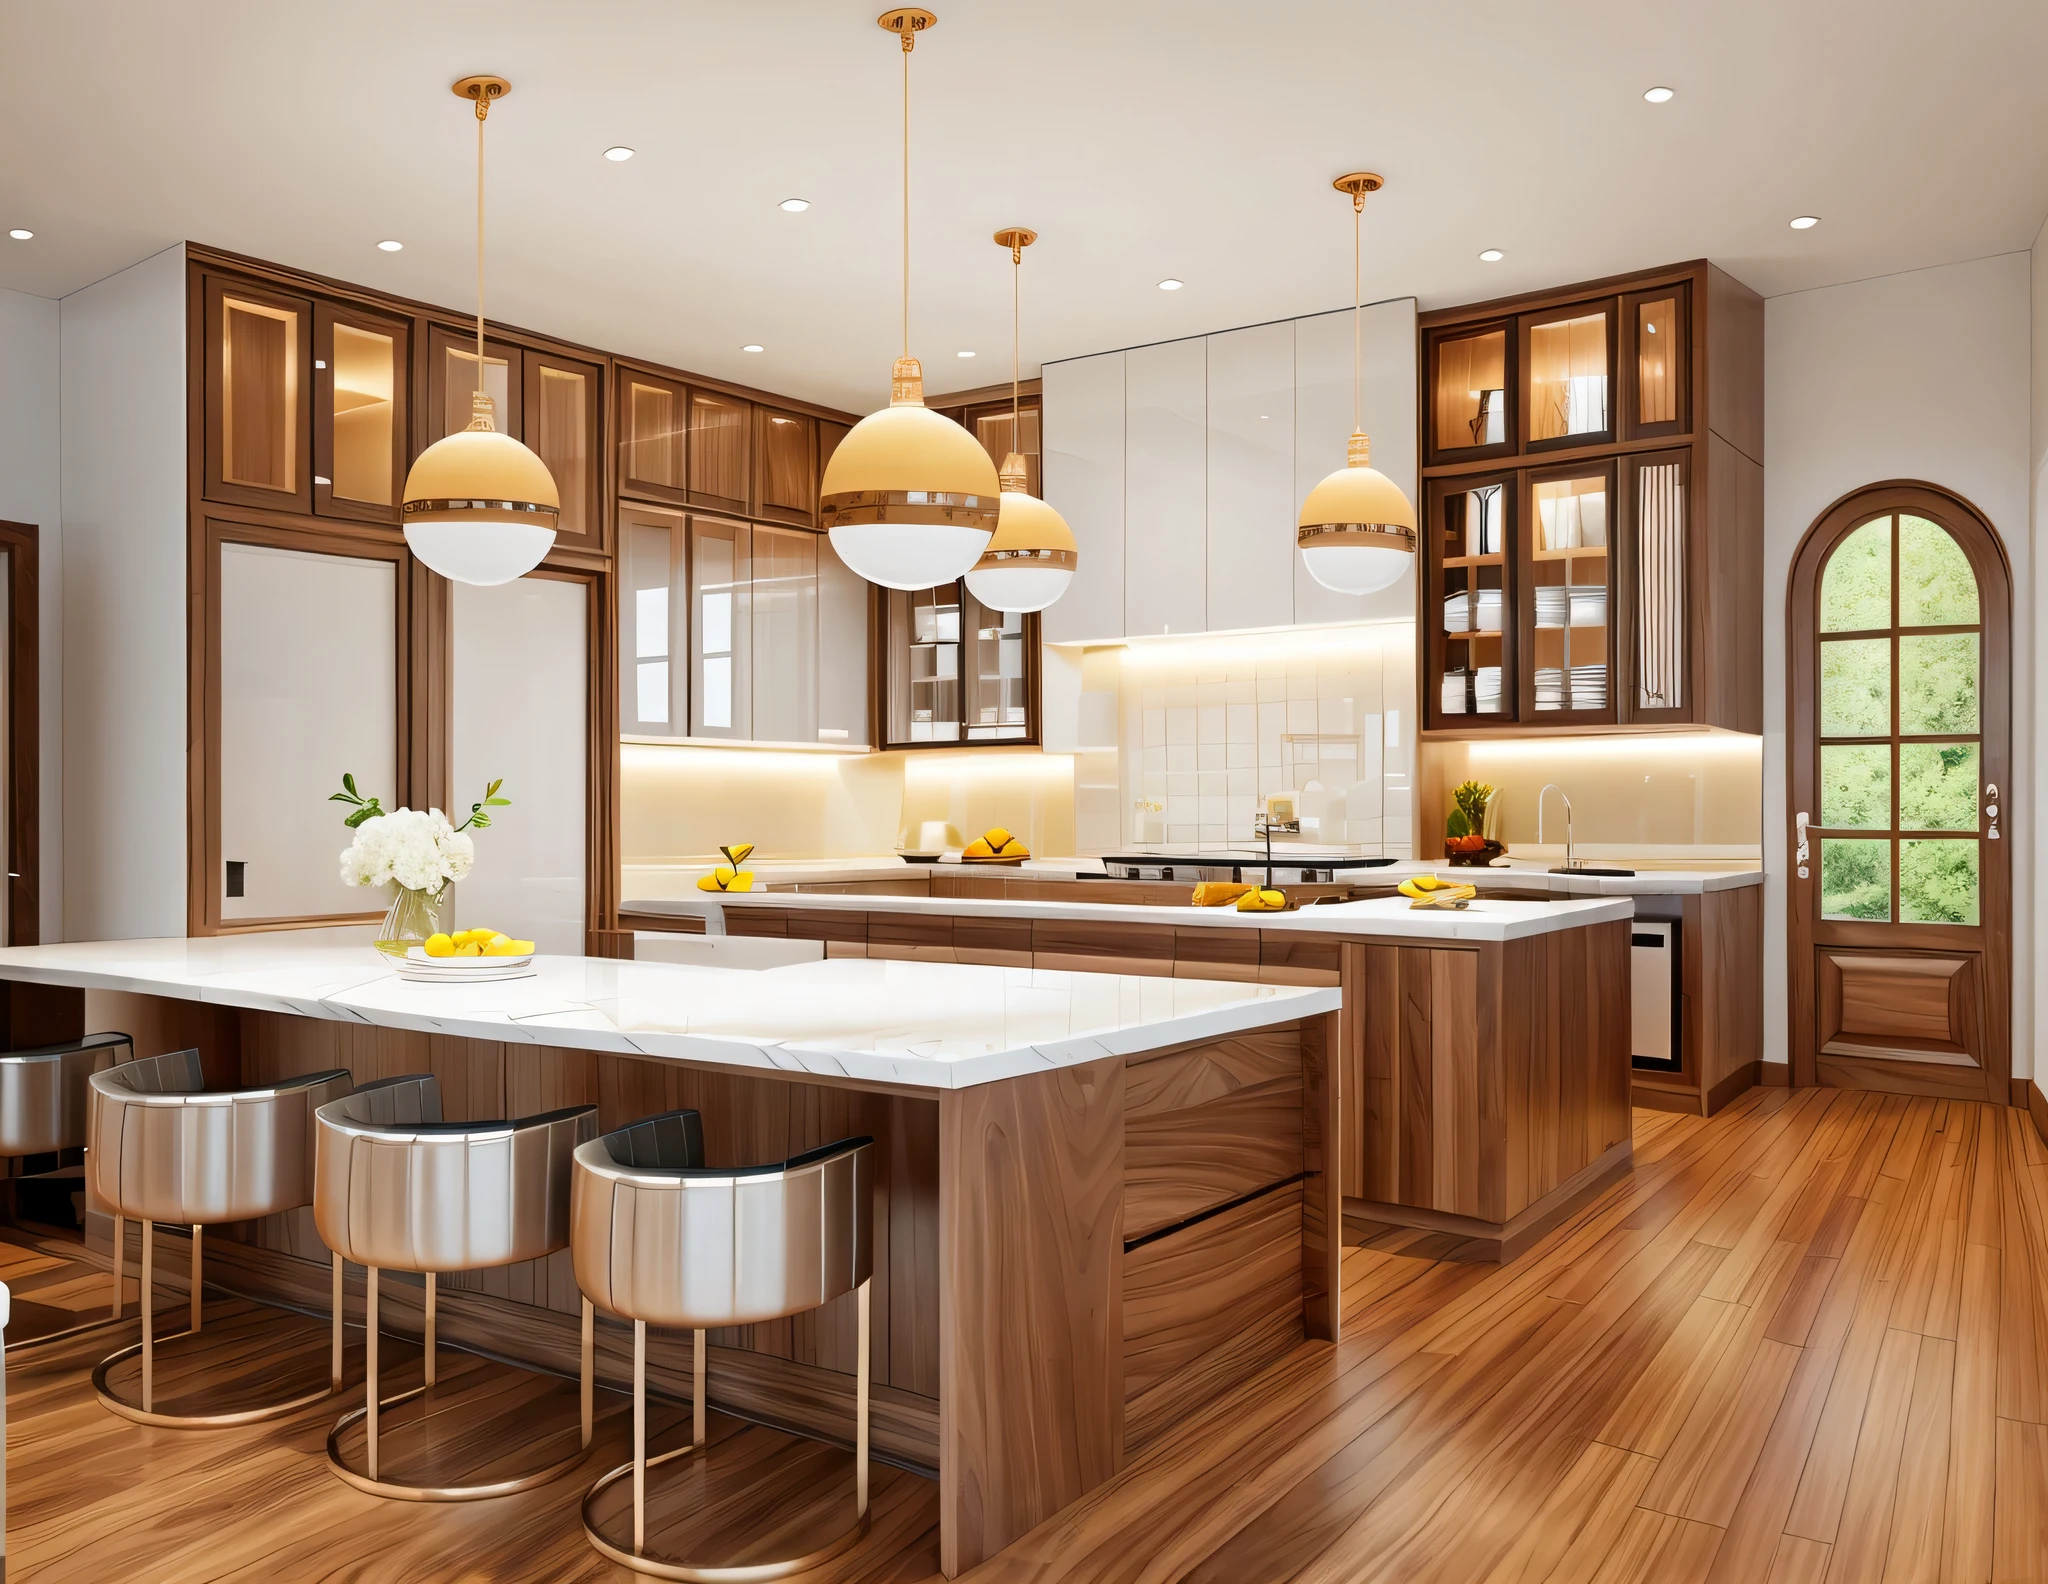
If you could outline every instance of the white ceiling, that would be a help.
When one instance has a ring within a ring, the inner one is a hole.
[[[1009,279],[993,229],[1023,223],[1043,233],[1025,265],[1025,363],[1340,307],[1349,296],[1349,213],[1328,179],[1362,165],[1389,179],[1367,210],[1367,298],[1415,294],[1425,308],[1707,255],[1766,295],[2028,247],[2048,210],[2048,5],[2038,0],[1464,0],[1300,0],[1256,6],[1207,0],[933,0],[941,21],[913,57],[913,343],[935,392],[1007,378]],[[0,286],[58,297],[179,240],[200,241],[462,309],[472,301],[472,121],[447,84],[474,70],[509,76],[515,93],[490,119],[492,317],[862,411],[884,399],[897,325],[899,57],[873,20],[878,1],[402,0],[0,0],[0,227],[33,227],[33,242],[0,241]],[[1678,91],[1662,108],[1639,97],[1660,82]],[[599,157],[615,142],[639,151],[623,165]],[[788,195],[814,202],[800,217],[776,209]]]

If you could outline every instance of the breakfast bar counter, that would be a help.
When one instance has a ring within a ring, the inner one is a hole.
[[[709,1166],[769,1163],[848,1136],[876,1141],[871,1412],[876,1455],[938,1478],[942,1567],[950,1575],[972,1566],[1108,1478],[1165,1430],[1293,1348],[1338,1334],[1338,1204],[1328,1157],[1338,1135],[1337,989],[891,960],[793,961],[768,943],[702,943],[707,965],[540,957],[533,977],[464,985],[406,982],[356,928],[0,949],[0,976],[10,997],[40,999],[44,1027],[129,1032],[141,1056],[197,1046],[210,1088],[255,1086],[339,1066],[358,1082],[431,1071],[450,1122],[510,1118],[594,1103],[603,1129],[682,1106],[700,1110]],[[729,1413],[850,1443],[859,1332],[850,1294],[807,1318],[713,1331],[706,1398]],[[581,1298],[567,1253],[443,1280],[441,1336],[564,1374],[574,1374]],[[212,1280],[250,1295],[326,1312],[329,1260],[307,1210],[242,1224],[206,1239]],[[688,1332],[655,1334],[648,1367],[656,1392],[689,1396]],[[383,1330],[418,1328],[420,1288],[387,1279]],[[600,1324],[599,1374],[614,1383],[626,1373],[624,1330]],[[103,1247],[111,1223],[91,1217]]]

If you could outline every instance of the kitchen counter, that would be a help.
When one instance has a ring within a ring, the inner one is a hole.
[[[911,961],[832,960],[759,968],[698,966],[546,956],[536,958],[536,976],[465,986],[404,981],[355,929],[281,932],[200,939],[154,939],[0,949],[0,978],[170,998],[434,1034],[935,1088],[955,1088],[1220,1037],[1337,1010],[1338,992],[1328,989]]]

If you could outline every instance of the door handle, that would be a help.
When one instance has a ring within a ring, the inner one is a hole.
[[[1810,878],[1808,868],[1810,851],[1808,835],[1809,815],[1805,810],[1795,815],[1796,841],[1795,861],[1798,865],[1797,874],[1800,879]]]
[[[1998,796],[2000,791],[1995,783],[1986,783],[1984,795],[1987,800],[1984,811],[1988,823],[1987,840],[2000,840]]]

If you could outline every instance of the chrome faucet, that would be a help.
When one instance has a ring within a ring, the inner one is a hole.
[[[1563,867],[1564,871],[1571,871],[1577,867],[1573,852],[1572,811],[1569,799],[1561,787],[1554,783],[1547,783],[1538,794],[1538,821],[1537,840],[1539,845],[1543,845],[1543,801],[1546,793],[1556,790],[1564,804],[1567,822],[1565,861]]]

